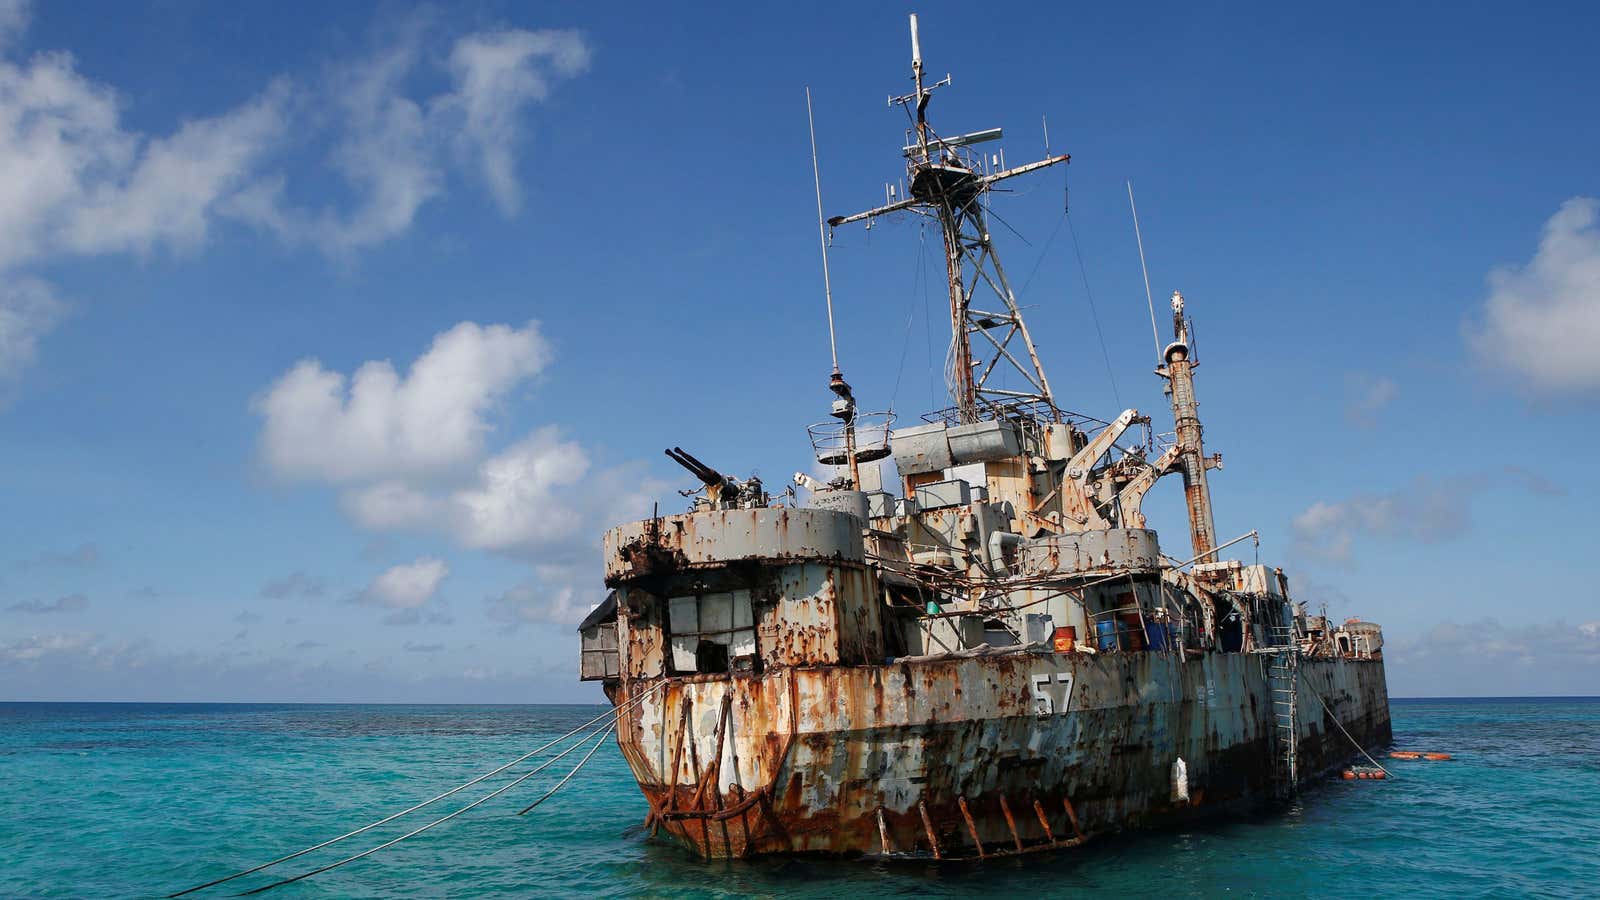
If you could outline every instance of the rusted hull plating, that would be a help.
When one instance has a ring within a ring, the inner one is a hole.
[[[1210,654],[1183,662],[1175,654],[1017,654],[903,661],[891,665],[778,670],[763,676],[678,679],[625,715],[618,742],[650,805],[650,822],[708,858],[782,853],[907,854],[953,859],[1069,846],[1099,833],[1164,823],[1273,796],[1277,739],[1265,657],[1253,654]],[[1311,694],[1321,697],[1353,737],[1369,749],[1391,741],[1382,660],[1304,659],[1299,666],[1304,713],[1298,729],[1302,781],[1346,763],[1357,751]],[[612,700],[620,702],[655,683],[638,681],[618,686]],[[1181,758],[1187,779],[1180,793],[1173,765]]]

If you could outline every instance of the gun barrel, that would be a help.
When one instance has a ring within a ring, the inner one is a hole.
[[[668,456],[681,465],[709,486],[720,485],[724,480],[722,474],[709,467],[678,446],[665,451]]]

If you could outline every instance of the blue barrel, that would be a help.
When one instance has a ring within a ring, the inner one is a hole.
[[[1171,649],[1171,642],[1169,626],[1163,622],[1146,621],[1145,628],[1147,640],[1147,645],[1151,651],[1163,651]]]
[[[1096,623],[1097,649],[1101,651],[1113,651],[1118,649],[1117,623],[1113,621],[1103,621]]]

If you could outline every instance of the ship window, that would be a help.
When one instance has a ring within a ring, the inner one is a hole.
[[[752,667],[756,649],[750,595],[747,590],[669,598],[672,664],[674,671],[681,673],[712,673]]]

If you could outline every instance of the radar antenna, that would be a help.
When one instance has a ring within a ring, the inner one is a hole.
[[[941,138],[927,121],[926,109],[934,89],[951,84],[950,76],[931,85],[925,84],[917,17],[910,15],[914,93],[888,100],[905,108],[913,123],[904,152],[910,189],[904,197],[865,212],[828,219],[832,227],[908,210],[937,219],[943,231],[952,338],[946,373],[958,420],[965,424],[998,414],[1004,407],[1033,406],[1053,419],[1059,417],[1052,392],[1008,279],[992,243],[983,201],[995,183],[1071,160],[1068,153],[1007,169],[1001,151],[987,158],[970,147],[1002,137],[1000,128]],[[997,370],[1021,376],[1022,391],[998,387]],[[981,288],[997,302],[988,310],[973,303]],[[972,336],[983,336],[982,355],[974,356]]]

